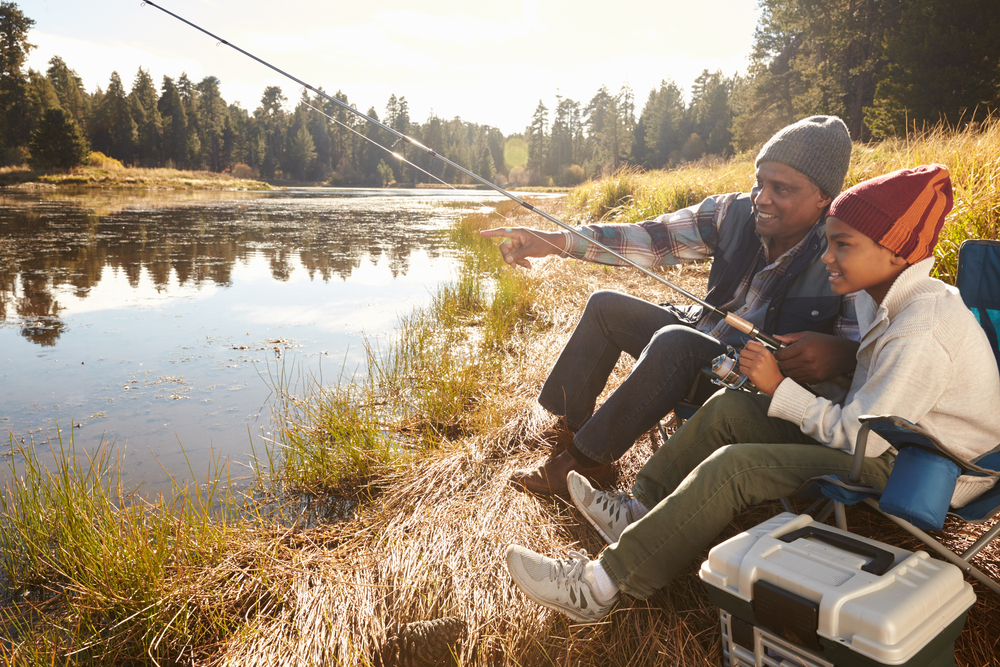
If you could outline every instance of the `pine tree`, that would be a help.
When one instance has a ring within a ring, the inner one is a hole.
[[[99,107],[95,113],[93,139],[95,149],[100,151],[125,163],[133,162],[136,143],[138,137],[137,126],[132,116],[130,103],[119,76],[115,70],[111,75],[108,87],[104,94]]]
[[[8,160],[19,161],[19,156],[15,154],[17,148],[26,146],[30,139],[32,120],[27,104],[27,78],[23,70],[29,52],[35,47],[27,41],[28,33],[35,22],[20,11],[16,3],[8,2],[0,2],[0,149],[6,149]]]
[[[50,81],[40,73],[34,70],[29,70],[25,90],[26,97],[24,103],[27,105],[31,119],[40,119],[46,110],[55,107],[61,107],[58,96]],[[36,123],[31,123],[33,129]]]
[[[306,180],[316,159],[316,153],[314,141],[308,129],[304,113],[301,111],[305,108],[300,106],[295,113],[294,118],[289,128],[289,140],[283,167],[289,176],[297,180]]]
[[[383,130],[374,124],[366,122],[361,130],[363,135],[369,138],[371,142],[358,139],[356,146],[356,167],[365,183],[380,183],[384,186],[388,182],[383,182],[384,170],[380,170],[379,166],[382,161],[382,151],[373,144],[385,145],[386,139],[383,135]],[[380,120],[374,107],[370,107],[365,115],[375,120]]]
[[[574,161],[573,146],[574,131],[572,118],[574,106],[578,109],[579,104],[568,98],[564,99],[557,91],[555,113],[551,127],[550,142],[546,167],[547,173],[555,175]]]
[[[907,126],[920,128],[943,121],[951,125],[980,121],[1000,107],[1000,4],[992,0],[966,0],[956,3],[939,0],[912,0],[903,14],[899,29],[885,39],[885,67],[877,78],[873,103],[865,111],[873,134],[878,138],[906,132]]]
[[[60,57],[55,56],[50,59],[46,75],[56,91],[61,107],[70,113],[81,128],[87,126],[89,120],[90,106],[90,98],[86,91],[82,80],[76,72],[68,67]]]
[[[584,111],[591,148],[588,171],[592,174],[604,173],[606,174],[616,172],[622,164],[631,138],[626,130],[627,126],[633,124],[634,120],[626,121],[623,111],[623,102],[631,106],[631,90],[624,88],[620,94],[612,96],[604,85],[592,98]]]
[[[197,169],[201,168],[203,164],[203,148],[205,144],[204,131],[201,122],[201,101],[198,89],[190,80],[184,71],[177,80],[176,87],[183,105],[187,120],[186,145],[185,144],[186,161],[188,168]]]
[[[303,110],[306,126],[313,141],[316,155],[308,180],[321,181],[327,180],[332,170],[331,163],[331,147],[330,126],[334,123],[320,113],[304,106]],[[311,100],[307,91],[303,91],[301,101],[317,109],[322,108],[321,97]],[[318,91],[323,92],[322,86]]]
[[[225,132],[228,121],[228,108],[221,95],[219,79],[213,76],[204,78],[196,87],[199,102],[197,107],[202,151],[207,168],[212,171],[218,172],[228,165],[223,157]]]
[[[441,119],[432,112],[425,125],[423,133],[425,145],[439,153],[443,152],[444,136],[444,129]],[[418,156],[418,164],[429,173],[438,178],[442,178],[445,166],[443,162],[425,154]]]
[[[496,165],[491,151],[487,142],[486,132],[484,132],[481,137],[479,142],[478,158],[474,174],[475,173],[482,178],[490,182],[494,182],[496,178],[497,172]]]
[[[287,118],[283,107],[287,100],[278,86],[268,86],[263,93],[260,105],[254,112],[254,117],[261,124],[266,149],[259,168],[262,174],[267,178],[274,178],[283,161],[286,144]]]
[[[652,168],[664,168],[679,161],[683,145],[690,138],[690,132],[687,126],[686,114],[682,91],[673,81],[664,80],[657,91],[651,92],[641,115],[645,146],[645,156],[647,165]]]
[[[349,172],[355,169],[356,146],[355,142],[356,136],[348,128],[353,128],[358,121],[357,117],[339,105],[329,100],[323,99],[319,106],[326,114],[337,120],[338,124],[329,127],[330,137],[330,148],[329,165],[331,170],[338,175],[338,178],[345,179]],[[343,92],[338,90],[332,97],[345,105],[350,106],[348,98]]]
[[[161,89],[161,95],[158,101],[158,109],[161,115],[163,127],[162,157],[166,164],[175,168],[184,169],[187,165],[187,141],[188,125],[187,116],[178,91],[172,79],[165,76]]]
[[[133,82],[132,90],[129,96],[132,116],[136,123],[137,129],[137,137],[135,147],[135,162],[144,167],[152,167],[160,165],[163,129],[161,116],[158,107],[158,97],[156,89],[151,77],[147,71],[140,67]]]
[[[526,132],[528,140],[529,155],[528,162],[528,168],[532,175],[533,184],[544,184],[543,178],[547,161],[549,147],[548,124],[548,109],[540,99],[532,117],[532,121]]]
[[[732,82],[724,77],[720,71],[711,74],[705,69],[692,85],[689,112],[693,133],[697,134],[703,143],[705,152],[714,155],[728,155],[732,153],[731,146],[732,134],[730,128],[732,121],[732,113],[730,102]]]
[[[56,107],[46,110],[32,136],[29,162],[34,169],[54,169],[67,170],[84,162],[89,155],[89,146],[72,115],[60,108]]]

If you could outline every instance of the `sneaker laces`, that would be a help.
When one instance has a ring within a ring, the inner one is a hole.
[[[557,587],[561,586],[565,583],[568,589],[569,584],[576,583],[581,585],[585,572],[585,567],[590,561],[586,550],[572,550],[568,552],[570,559],[558,559],[556,562],[556,571],[554,575]]]
[[[632,499],[629,495],[620,491],[602,492],[595,497],[594,503],[603,505],[603,510],[611,517],[615,517],[620,510],[623,513],[627,522],[631,523],[630,503]]]

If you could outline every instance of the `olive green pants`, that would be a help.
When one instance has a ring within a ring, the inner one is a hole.
[[[746,507],[795,494],[807,480],[821,475],[850,473],[853,455],[824,446],[801,432],[796,424],[767,416],[769,396],[731,390],[718,392],[655,453],[639,472],[632,493],[650,511],[645,517],[626,528],[617,544],[605,548],[598,559],[609,576],[625,593],[643,600],[667,584],[709,545],[740,511]],[[893,454],[889,453],[867,459],[861,475],[867,483],[883,488],[888,478]]]

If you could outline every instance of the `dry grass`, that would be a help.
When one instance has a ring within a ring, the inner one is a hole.
[[[270,190],[271,186],[261,181],[237,178],[231,175],[212,172],[158,168],[122,167],[117,160],[107,158],[103,161],[99,160],[90,165],[76,167],[66,172],[41,172],[33,170],[27,166],[0,168],[0,186],[33,189],[60,186],[91,188],[125,187],[188,190]]]
[[[551,453],[536,442],[549,420],[534,401],[545,375],[571,333],[590,293],[610,287],[659,303],[676,297],[636,271],[554,259],[537,262],[533,271],[508,271],[483,283],[467,276],[439,296],[444,316],[437,325],[414,317],[415,331],[403,335],[404,348],[375,373],[384,395],[363,391],[355,394],[370,406],[382,401],[404,431],[387,440],[386,457],[349,468],[342,461],[358,447],[351,437],[336,437],[338,446],[283,480],[286,489],[329,495],[327,512],[296,504],[283,523],[257,513],[263,507],[251,501],[246,522],[214,523],[202,514],[190,520],[206,524],[194,531],[177,519],[173,534],[154,512],[135,519],[149,522],[145,535],[161,534],[167,560],[150,565],[163,575],[147,582],[151,602],[138,609],[126,594],[113,610],[81,597],[102,591],[100,583],[83,592],[66,582],[58,550],[39,550],[47,598],[42,602],[8,600],[0,608],[0,664],[50,664],[373,665],[385,640],[409,623],[451,616],[464,619],[469,631],[451,663],[465,665],[718,665],[720,653],[716,613],[696,576],[696,562],[649,602],[625,598],[603,624],[580,626],[529,601],[513,584],[502,561],[506,544],[516,542],[557,557],[576,547],[597,553],[603,542],[566,502],[519,493],[506,482],[513,469],[540,462]],[[974,584],[979,597],[957,646],[958,666],[995,665],[1000,627],[1000,599]],[[713,190],[741,190],[742,165],[713,174],[711,169],[681,173],[669,201],[686,202]],[[911,539],[889,523],[858,510],[850,515],[855,532],[896,544],[912,545]],[[647,437],[618,462],[618,487],[626,489],[658,441]],[[704,293],[706,265],[663,270],[670,280],[695,293]],[[773,502],[742,513],[720,537],[720,541],[779,512]],[[330,447],[306,425],[297,448]],[[977,558],[999,577],[1000,549],[995,547]],[[538,220],[518,210],[505,224],[538,226]],[[114,527],[123,514],[110,507],[93,511]],[[68,515],[76,510],[83,492],[60,496]],[[608,392],[623,379],[631,364],[625,360],[615,369]],[[118,636],[136,637],[134,645],[118,650],[110,644]],[[103,637],[109,644],[78,653],[82,640],[99,643]],[[967,541],[967,531],[949,524],[952,540]],[[364,427],[349,409],[336,419]],[[78,627],[83,614],[94,617],[86,633]],[[325,465],[333,468],[328,478],[309,473]],[[100,566],[110,573],[120,569],[113,560]],[[471,245],[477,238],[472,228],[462,232]],[[334,431],[316,421],[317,435]],[[280,462],[273,458],[269,470],[280,472]],[[133,558],[110,550],[108,558]],[[478,224],[498,226],[494,217]],[[36,526],[44,539],[44,520]],[[16,620],[17,634],[6,631]]]
[[[412,465],[372,482],[373,497],[349,521],[322,525],[260,540],[255,549],[269,556],[251,559],[268,568],[261,578],[286,581],[290,592],[276,611],[256,616],[244,631],[227,642],[220,663],[266,665],[369,664],[387,637],[409,622],[452,616],[464,619],[471,631],[456,653],[455,665],[632,665],[661,664],[688,666],[719,665],[720,653],[716,612],[696,576],[697,562],[650,601],[624,600],[605,622],[594,626],[578,625],[527,600],[510,579],[501,557],[507,544],[518,543],[556,557],[578,547],[597,554],[604,543],[564,500],[541,498],[516,491],[505,481],[514,469],[541,461],[549,452],[532,443],[550,419],[533,402],[545,374],[568,337],[589,294],[597,288],[614,287],[655,301],[665,299],[661,287],[635,272],[556,260],[538,263],[532,274],[549,289],[539,291],[536,307],[549,328],[512,339],[505,381],[490,390],[493,409],[504,417],[495,428],[446,444],[416,460]],[[981,589],[958,647],[959,666],[991,665],[1000,628],[1000,600]],[[851,515],[858,533],[903,545],[912,541],[888,522],[875,520],[866,512]],[[618,487],[627,488],[657,442],[652,438],[641,441],[619,464]],[[724,539],[781,511],[776,502],[744,512],[719,539]],[[670,278],[697,293],[704,288],[705,266],[673,270]],[[630,364],[621,363],[608,389],[622,380]],[[997,549],[979,558],[996,563]]]

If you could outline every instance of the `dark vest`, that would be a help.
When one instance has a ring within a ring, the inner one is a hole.
[[[835,321],[840,313],[841,297],[831,290],[825,265],[820,259],[827,247],[824,218],[807,235],[808,248],[789,265],[772,298],[763,323],[758,323],[766,333],[780,334],[810,331],[833,334]],[[736,290],[745,276],[754,272],[757,252],[762,244],[755,231],[755,221],[749,195],[741,194],[730,206],[724,219],[717,229],[702,229],[703,239],[716,239],[713,263],[709,275],[706,302],[719,307],[734,298]],[[702,316],[705,309],[699,306],[671,307],[684,320],[694,325]]]

